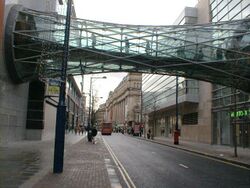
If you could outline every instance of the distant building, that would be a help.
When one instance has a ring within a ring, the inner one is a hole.
[[[105,104],[101,104],[98,109],[95,113],[96,126],[97,124],[98,128],[102,123],[106,121],[105,118],[106,111],[106,107]]]
[[[135,123],[140,122],[141,99],[141,74],[139,73],[128,73],[126,77],[124,77],[122,81],[114,91],[110,93],[106,103],[107,120],[108,122],[112,122],[114,125],[130,127]]]

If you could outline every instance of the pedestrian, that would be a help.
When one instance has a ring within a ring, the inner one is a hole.
[[[165,130],[163,127],[161,130],[161,136],[164,136]]]
[[[143,125],[140,125],[140,138],[142,136],[143,132]]]
[[[223,52],[221,48],[221,46],[219,46],[216,50],[216,56],[217,60],[222,60],[223,58]]]
[[[151,130],[149,129],[147,134],[147,138],[150,139],[151,134]]]
[[[146,44],[145,51],[147,55],[149,55],[151,50],[150,49],[150,43],[147,39]]]
[[[95,48],[96,44],[96,36],[92,33],[91,37],[92,41],[92,48]]]
[[[202,48],[199,48],[199,49],[198,53],[197,51],[194,57],[194,59],[200,61],[198,60],[202,60],[204,56]]]
[[[74,129],[75,134],[77,134],[77,126],[75,126]]]
[[[96,141],[95,136],[96,136],[98,132],[96,128],[95,127],[91,129],[92,136],[91,134],[92,138],[93,139],[91,139],[93,144],[96,144]]]
[[[84,126],[82,124],[81,128],[81,132],[83,136],[84,130]]]
[[[130,49],[129,41],[127,37],[125,37],[125,53],[129,53],[129,47]]]
[[[180,58],[186,59],[185,51],[184,47],[179,47],[177,50],[177,57]]]

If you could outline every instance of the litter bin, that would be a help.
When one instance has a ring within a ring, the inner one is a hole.
[[[175,130],[174,133],[174,144],[177,145],[179,144],[179,142],[180,130]]]

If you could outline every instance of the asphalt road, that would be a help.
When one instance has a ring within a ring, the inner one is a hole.
[[[114,133],[110,136],[102,136],[109,145],[130,176],[137,188],[193,188],[250,188],[250,170],[242,168],[226,163],[221,162],[201,156],[169,147],[128,136],[123,135],[119,133]]]

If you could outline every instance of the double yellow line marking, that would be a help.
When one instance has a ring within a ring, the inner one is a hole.
[[[104,143],[108,150],[114,162],[118,169],[121,174],[122,177],[128,188],[136,188],[135,184],[134,184],[129,175],[123,166],[114,153],[111,148],[105,140],[106,139],[103,139]]]

